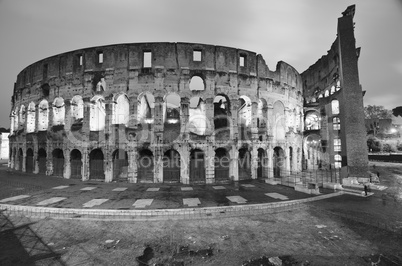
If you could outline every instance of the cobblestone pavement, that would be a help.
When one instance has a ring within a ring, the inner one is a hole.
[[[5,204],[31,206],[40,206],[62,208],[72,208],[77,209],[84,208],[125,210],[134,209],[166,209],[244,205],[251,204],[282,202],[292,200],[306,199],[314,196],[296,191],[291,187],[267,184],[261,181],[253,180],[229,184],[199,185],[169,184],[164,183],[158,184],[150,184],[144,183],[138,184],[92,181],[69,180],[58,177],[24,173],[8,169],[4,164],[0,168],[0,204]],[[324,191],[325,194],[332,191]]]

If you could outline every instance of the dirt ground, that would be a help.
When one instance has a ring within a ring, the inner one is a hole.
[[[196,220],[176,220],[137,222],[37,219],[18,216],[6,216],[0,212],[0,265],[234,265],[270,265],[265,258],[279,257],[286,265],[402,265],[402,230],[398,230],[398,224],[402,221],[401,208],[400,187],[402,180],[402,164],[377,164],[375,169],[380,171],[381,183],[390,188],[366,198],[346,195],[317,202],[296,210],[261,216],[246,216],[231,218]]]

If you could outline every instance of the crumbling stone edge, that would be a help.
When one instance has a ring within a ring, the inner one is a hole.
[[[254,204],[211,207],[189,208],[165,209],[150,209],[138,210],[82,209],[43,207],[27,206],[4,204],[0,204],[0,211],[7,215],[16,216],[25,216],[35,218],[73,219],[82,220],[101,220],[105,221],[109,220],[134,221],[164,220],[175,219],[192,219],[215,218],[222,218],[226,217],[280,212],[303,207],[305,203],[326,199],[344,194],[343,190],[332,193],[304,199],[293,200],[281,202]]]

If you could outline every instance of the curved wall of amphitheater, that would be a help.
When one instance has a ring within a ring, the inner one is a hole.
[[[246,50],[202,44],[180,43],[133,43],[87,48],[57,55],[37,62],[22,70],[17,78],[12,99],[10,149],[10,167],[21,171],[89,180],[141,182],[215,183],[248,179],[264,179],[278,177],[286,171],[301,171],[302,151],[303,98],[301,77],[294,68],[283,62],[278,63],[275,71],[269,70],[262,56]]]

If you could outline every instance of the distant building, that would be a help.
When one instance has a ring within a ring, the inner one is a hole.
[[[0,133],[0,158],[1,160],[5,159],[9,159],[9,139],[8,137],[10,133]]]

